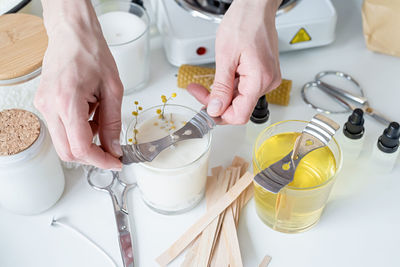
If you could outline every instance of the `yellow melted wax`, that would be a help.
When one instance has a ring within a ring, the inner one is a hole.
[[[330,191],[330,186],[324,186],[320,189],[312,190],[287,190],[285,187],[279,194],[273,194],[255,183],[255,197],[257,212],[262,220],[268,225],[280,231],[289,232],[304,229],[308,226],[313,224],[318,220]],[[308,154],[302,159],[297,167],[293,181],[287,186],[296,189],[315,187],[324,183],[332,177],[336,171],[336,163],[335,158],[331,150],[327,146],[313,151]],[[253,162],[254,169],[254,173],[258,173],[261,170],[280,160],[292,150],[295,142],[300,133],[293,132],[291,133],[284,133],[273,136],[266,140],[258,149],[256,153],[256,160],[260,168],[258,168],[256,162]]]

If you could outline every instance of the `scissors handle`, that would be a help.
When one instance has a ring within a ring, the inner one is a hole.
[[[323,108],[315,104],[311,101],[308,99],[306,91],[313,87],[321,89],[318,86],[318,85],[316,81],[311,81],[313,82],[309,82],[304,85],[301,91],[301,95],[303,99],[303,100],[306,104],[320,112],[322,112],[328,114],[346,113],[355,109],[355,106],[347,102],[335,94],[333,94],[330,90],[326,90],[322,89],[321,90],[329,96],[334,100],[345,108],[343,111],[336,111]]]
[[[328,91],[333,94],[337,95],[338,97],[342,97],[346,99],[350,100],[357,103],[361,105],[365,105],[367,102],[367,98],[366,98],[363,96],[355,95],[347,91],[342,89],[326,83],[320,80],[317,80],[317,85],[321,90]]]

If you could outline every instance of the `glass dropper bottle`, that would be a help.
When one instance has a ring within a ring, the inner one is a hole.
[[[379,138],[375,146],[374,145],[374,150],[372,156],[373,163],[379,171],[384,172],[390,172],[394,167],[396,163],[397,158],[400,151],[399,147],[400,131],[400,127],[399,123],[395,122],[391,122],[387,128],[385,129],[383,133]]]
[[[270,125],[270,113],[268,107],[268,103],[264,94],[262,97],[260,97],[253,111],[249,121],[246,126],[246,138],[247,142],[253,144],[255,141],[259,133],[264,129]]]
[[[364,119],[363,117],[364,113],[362,109],[356,108],[348,118],[347,122],[344,124],[342,134],[340,140],[340,144],[342,148],[344,156],[347,162],[352,162],[358,158],[363,148],[365,137]]]

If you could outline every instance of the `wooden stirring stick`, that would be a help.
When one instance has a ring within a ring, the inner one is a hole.
[[[226,209],[226,211],[222,226],[222,237],[225,243],[228,252],[229,258],[230,266],[235,267],[241,267],[243,266],[240,249],[239,245],[239,241],[237,235],[236,225],[233,214],[233,209],[236,209],[236,205],[237,201],[235,201],[231,206]],[[240,168],[234,168],[232,171],[231,181],[233,181],[232,184],[236,182],[236,181],[240,175]]]
[[[239,219],[240,211],[253,195],[253,187],[251,185],[243,191],[237,199],[206,227],[193,243],[186,253],[184,262],[180,267],[198,267],[209,266],[213,267],[226,266],[242,266],[239,243],[237,236],[237,224]],[[248,169],[249,163],[239,157],[235,157],[230,167],[224,170],[221,166],[212,169],[212,176],[208,177],[206,191],[207,208],[209,209],[225,192],[229,190]]]
[[[211,247],[208,263],[210,263],[210,261],[213,256],[216,245],[219,238],[222,227],[222,224],[224,220],[226,210],[223,210],[220,214],[218,224],[216,229]],[[224,180],[227,185],[227,187],[223,188],[226,190],[221,190],[220,192],[220,196],[221,196],[227,192],[230,188],[231,184],[231,170],[227,169],[226,168],[225,173]]]
[[[237,237],[237,231],[236,226],[239,219],[240,210],[248,201],[252,197],[253,193],[253,187],[249,186],[236,200],[231,206],[226,209],[225,217],[223,223],[223,228],[216,243],[216,247],[213,250],[212,260],[210,263],[210,267],[227,266],[241,266],[242,263],[240,255],[240,250],[239,243]],[[233,185],[241,175],[239,174],[244,174],[248,168],[248,163],[243,159],[239,157],[235,157],[232,163],[231,167],[237,167],[235,168],[230,168],[233,170],[231,179]],[[234,223],[232,226],[232,220],[228,218],[232,216],[232,212],[234,216]],[[228,228],[231,232],[227,235],[226,233]],[[237,212],[237,214],[233,213]]]
[[[209,262],[212,249],[213,245],[215,241],[220,220],[221,221],[220,216],[212,221],[206,228],[202,233],[199,239],[199,249],[197,255],[193,264],[192,265],[193,267],[197,266],[201,267],[202,266],[207,266],[208,262]],[[217,185],[214,190],[214,194],[210,198],[209,203],[206,204],[209,209],[218,199],[221,195],[227,191],[229,181],[226,177],[222,171],[218,178]]]
[[[247,172],[224,196],[220,198],[214,206],[184,233],[172,246],[159,256],[156,260],[160,266],[165,266],[178,256],[209,224],[239,196],[252,182],[254,176],[250,173]]]
[[[260,267],[268,267],[268,266],[272,259],[269,255],[266,255],[263,259],[259,266]]]
[[[215,203],[219,196],[219,187],[220,187],[218,183],[221,179],[218,179],[220,174],[223,170],[223,166],[218,166],[211,169],[212,176],[207,176],[206,191],[206,201],[207,209],[210,209],[213,204]],[[184,262],[182,263],[181,267],[192,267],[196,265],[197,258],[200,245],[200,237],[204,234],[204,230],[203,233],[194,241],[192,245],[188,250],[185,256]]]

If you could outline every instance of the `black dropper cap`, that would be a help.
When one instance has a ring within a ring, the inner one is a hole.
[[[250,118],[251,121],[257,124],[261,124],[266,122],[267,120],[268,122],[270,112],[269,112],[268,108],[268,104],[266,100],[266,96],[264,95],[261,97],[260,97],[258,101]]]
[[[363,115],[364,113],[362,109],[356,108],[358,109],[353,110],[352,114],[348,117],[348,121],[344,124],[343,131],[344,135],[349,138],[354,140],[362,138],[364,134],[364,120]]]
[[[388,153],[392,153],[396,152],[399,146],[400,131],[400,127],[399,123],[395,122],[391,122],[388,127],[384,130],[383,134],[379,137],[377,145],[379,149],[383,152]]]

